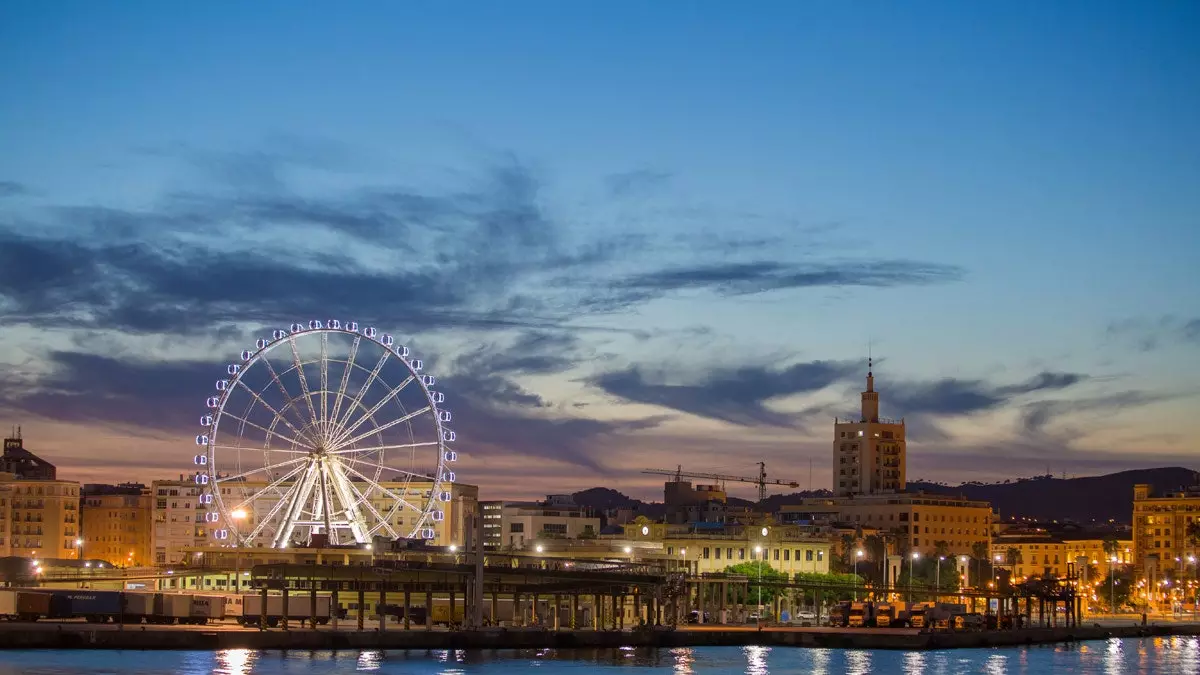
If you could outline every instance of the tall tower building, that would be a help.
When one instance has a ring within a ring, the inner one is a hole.
[[[861,395],[861,413],[858,420],[837,418],[835,424],[832,452],[833,492],[839,497],[903,492],[906,485],[906,454],[905,425],[903,420],[886,419],[879,416],[879,393],[874,390],[873,361],[869,360],[866,389]]]

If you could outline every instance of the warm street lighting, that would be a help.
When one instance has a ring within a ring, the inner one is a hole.
[[[457,545],[452,544],[449,546],[449,550],[452,554],[456,552],[458,548]]]
[[[858,563],[864,556],[864,551],[860,549],[856,551],[854,566],[855,601],[858,601],[858,585],[859,581],[858,570]]]
[[[761,583],[762,575],[762,559],[764,556],[760,555],[763,551],[762,546],[755,546],[754,550],[758,561],[758,619],[761,623],[762,617]],[[765,537],[768,529],[764,527],[762,531]]]
[[[243,509],[237,509],[230,514],[233,519],[238,520],[242,520],[247,518],[248,513]]]
[[[630,546],[625,546],[624,549],[624,553],[629,554],[633,553],[632,552],[632,547]]]
[[[535,550],[537,553],[541,553],[545,550],[544,549],[543,545],[539,544],[535,546]]]

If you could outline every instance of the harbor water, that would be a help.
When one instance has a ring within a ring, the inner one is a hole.
[[[1200,640],[1191,636],[1123,639],[1024,647],[927,651],[923,652],[753,647],[713,647],[665,649],[509,650],[451,651],[444,650],[259,652],[238,649],[209,652],[187,651],[145,651],[61,650],[0,651],[0,675],[154,675],[170,673],[182,675],[323,675],[336,673],[369,672],[384,675],[468,675],[594,673],[701,675],[747,674],[864,675],[880,673],[891,675],[1023,674],[1066,673],[1073,675],[1200,675]]]

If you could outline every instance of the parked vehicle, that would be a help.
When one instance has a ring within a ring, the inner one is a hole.
[[[311,603],[311,596],[292,595],[288,597],[287,610],[288,620],[298,622],[307,620],[315,614],[317,623],[323,625],[328,623],[331,617],[331,600],[329,596],[318,596],[314,614]],[[261,594],[242,594],[242,616],[238,618],[240,624],[246,626],[257,626],[262,622],[263,606]],[[284,615],[284,595],[269,595],[266,601],[266,626],[271,627],[278,626]]]
[[[5,589],[0,591],[0,617],[12,621],[36,621],[40,618],[49,614],[50,608],[51,596],[47,593],[22,590],[11,590]]]
[[[965,612],[965,607],[960,604],[923,602],[913,605],[910,616],[910,625],[915,628],[936,628],[939,622],[948,620],[952,615]]]
[[[875,626],[875,605],[871,602],[853,602],[850,607],[848,621],[848,627],[871,627]]]
[[[982,614],[976,613],[956,613],[953,617],[954,630],[959,631],[976,631],[985,629],[985,620]]]
[[[226,596],[218,595],[192,595],[190,610],[186,621],[180,618],[180,623],[186,623],[196,625],[205,625],[211,620],[220,620],[226,617]]]

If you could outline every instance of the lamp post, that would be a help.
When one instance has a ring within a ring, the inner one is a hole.
[[[762,601],[761,597],[762,561],[762,554],[763,550],[762,546],[755,546],[754,550],[758,561],[758,610],[758,621],[762,621]]]
[[[940,594],[940,569],[945,559],[945,556],[938,556],[938,560],[937,567],[935,574],[935,594],[934,601],[937,601],[938,594]]]
[[[909,602],[913,602],[913,596],[912,592],[913,580],[915,569],[915,564],[920,555],[918,551],[913,551],[911,555],[909,588]]]
[[[1118,560],[1117,556],[1113,555],[1110,561],[1110,609],[1113,614],[1116,615],[1115,596],[1115,580],[1116,564]]]
[[[239,593],[241,584],[240,561],[240,543],[238,534],[236,528],[234,534],[235,560],[234,591]],[[244,509],[237,509],[230,514],[235,521],[235,528],[239,522],[245,520],[248,514]]]
[[[855,601],[858,601],[858,586],[859,582],[858,569],[858,564],[864,556],[864,551],[860,549],[856,551],[854,566]]]

